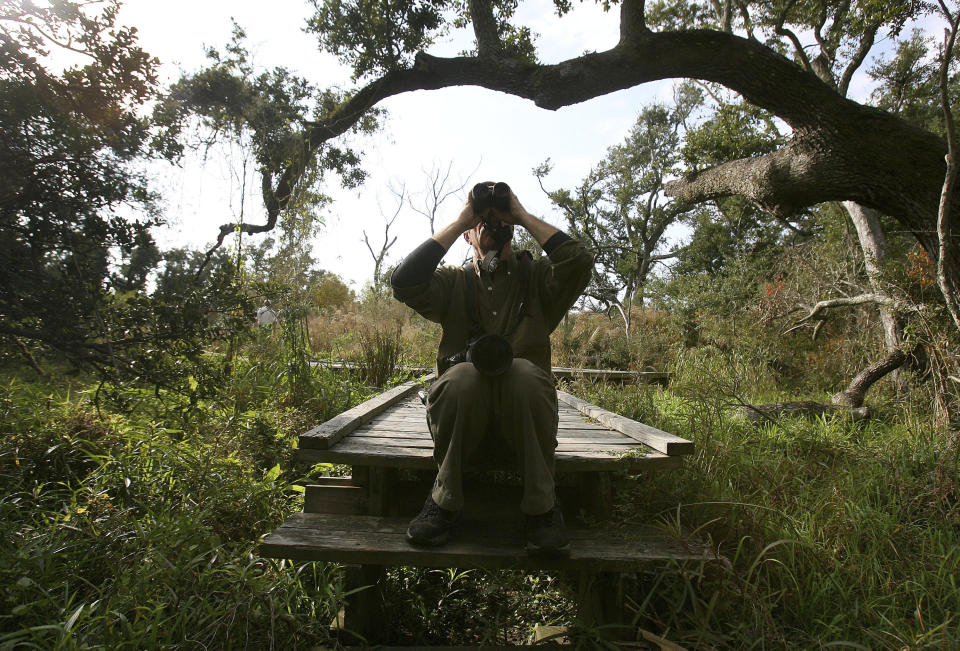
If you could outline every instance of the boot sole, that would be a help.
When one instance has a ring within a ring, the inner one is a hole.
[[[408,529],[406,533],[406,538],[409,543],[414,546],[433,547],[444,545],[449,541],[450,535],[449,531],[432,538],[425,538],[414,536]]]

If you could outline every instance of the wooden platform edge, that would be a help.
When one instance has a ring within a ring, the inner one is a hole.
[[[407,542],[405,533],[409,518],[298,513],[293,515],[280,527],[261,541],[259,553],[263,557],[395,566],[450,567],[492,569],[551,569],[605,571],[633,571],[651,562],[715,562],[721,558],[702,541],[673,536],[654,526],[622,528],[607,530],[570,528],[571,547],[569,557],[532,556],[525,551],[521,526],[513,527],[508,523],[461,523],[450,542],[442,547],[414,547]]]
[[[576,409],[581,413],[633,439],[650,447],[659,452],[672,456],[691,454],[694,450],[694,444],[690,441],[658,429],[601,408],[566,392],[558,390],[558,400]]]
[[[650,470],[662,470],[682,467],[682,457],[655,452],[635,456],[630,454],[620,455],[592,456],[578,455],[574,453],[558,453],[555,458],[557,472],[611,471],[625,471],[630,472]],[[297,461],[304,463],[326,463],[393,468],[436,470],[436,464],[431,453],[412,455],[409,448],[403,448],[377,455],[360,454],[349,452],[342,452],[335,449],[316,449],[300,448],[296,455]],[[490,470],[501,469],[499,465],[489,467],[477,466],[477,470]]]
[[[632,381],[650,384],[658,384],[665,387],[669,384],[670,373],[659,371],[633,371],[553,366],[552,370],[554,377],[562,379],[584,379],[625,382]]]
[[[348,434],[416,391],[423,385],[435,379],[435,373],[431,373],[417,379],[406,382],[374,397],[336,416],[299,436],[299,448],[318,449],[327,449],[335,444]]]

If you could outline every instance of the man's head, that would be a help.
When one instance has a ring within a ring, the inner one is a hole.
[[[514,229],[513,225],[503,223],[509,216],[509,210],[505,213],[494,205],[492,201],[487,201],[489,207],[480,215],[481,221],[473,228],[464,233],[464,238],[473,249],[477,257],[483,257],[486,252],[503,249],[512,239]],[[497,225],[502,225],[501,238],[499,242],[493,229]],[[496,184],[492,182],[485,182],[477,185],[485,185],[489,187],[492,193]],[[499,184],[506,188],[509,193],[509,188],[504,184]],[[504,241],[503,233],[509,234]],[[473,192],[471,192],[471,204],[473,201]]]

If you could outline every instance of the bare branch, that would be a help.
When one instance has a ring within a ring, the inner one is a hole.
[[[791,327],[781,334],[787,334],[801,327],[803,324],[820,316],[827,310],[838,307],[848,307],[867,304],[886,305],[894,309],[901,307],[897,301],[887,296],[870,293],[857,296],[831,299],[820,301],[816,304],[809,314],[798,321]]]
[[[795,3],[795,0],[791,0],[787,2],[778,16],[774,29],[775,34],[787,37],[793,44],[796,56],[798,57],[806,70],[813,71],[813,67],[807,55],[801,42],[795,33],[784,25],[790,10]]]
[[[432,165],[430,171],[422,170],[427,179],[427,184],[423,194],[423,204],[414,206],[412,195],[408,197],[407,201],[410,208],[427,219],[429,224],[431,236],[435,233],[435,220],[440,206],[450,197],[463,190],[469,178],[475,174],[479,166],[456,186],[447,186],[451,173],[453,161],[449,161],[445,171],[436,164]]]
[[[843,96],[847,95],[852,78],[855,73],[861,66],[875,42],[875,38],[880,26],[879,22],[870,25],[866,28],[857,50],[845,69],[838,84],[838,90]]]

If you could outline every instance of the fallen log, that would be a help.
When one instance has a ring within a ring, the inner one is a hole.
[[[870,418],[872,414],[868,407],[849,407],[841,405],[826,404],[813,401],[795,401],[791,402],[773,403],[758,405],[744,405],[742,409],[742,416],[752,423],[757,423],[773,421],[786,416],[800,416],[808,418],[816,418],[825,414],[840,413],[848,416],[854,420],[865,420]]]

